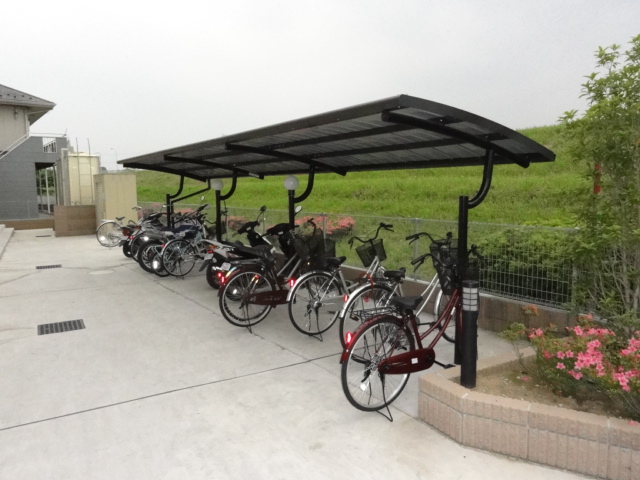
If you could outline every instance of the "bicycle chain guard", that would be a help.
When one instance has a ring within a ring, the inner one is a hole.
[[[387,374],[406,374],[426,370],[434,364],[436,355],[433,348],[423,348],[416,350],[402,353],[382,360],[378,366],[378,370]]]

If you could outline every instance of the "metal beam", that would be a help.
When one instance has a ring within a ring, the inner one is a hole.
[[[316,161],[308,156],[300,156],[280,151],[234,144],[228,143],[225,147],[229,150],[257,154],[288,160],[295,161],[306,165],[331,171],[340,175],[345,176],[347,172],[343,169],[335,167]]]
[[[522,157],[481,137],[472,134],[466,133],[441,123],[409,116],[395,111],[381,113],[381,119],[386,122],[408,125],[418,128],[443,134],[450,137],[457,138],[486,150],[493,150],[498,154],[507,158],[526,169],[530,164],[529,160]]]
[[[232,165],[227,165],[201,160],[190,159],[165,155],[164,158],[167,161],[179,163],[186,163],[211,168],[217,168],[230,171],[235,174],[241,174],[244,176],[250,176],[262,179],[264,178],[264,175],[259,175],[244,169],[238,168]]]

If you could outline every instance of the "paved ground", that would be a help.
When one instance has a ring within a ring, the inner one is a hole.
[[[133,260],[125,258],[119,249],[102,248],[92,236],[56,238],[51,230],[15,231],[0,261],[0,479],[34,479],[342,479],[484,479],[507,478],[565,480],[585,477],[463,447],[417,420],[417,375],[393,407],[394,423],[375,413],[363,413],[351,407],[342,393],[339,376],[337,327],[329,331],[323,343],[297,333],[281,306],[251,332],[228,324],[218,312],[217,296],[200,273],[183,279],[161,279],[143,271]],[[37,335],[37,324],[83,319],[87,329],[48,335]],[[483,357],[510,349],[490,332],[481,332],[479,351]],[[61,264],[61,268],[39,269],[35,267]],[[448,361],[449,348],[438,357]]]

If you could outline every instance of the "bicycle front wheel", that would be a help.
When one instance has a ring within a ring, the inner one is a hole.
[[[96,231],[96,237],[100,244],[104,246],[109,248],[118,246],[122,238],[122,233],[121,226],[117,222],[113,221],[109,221],[103,223],[99,225]]]
[[[169,242],[165,246],[162,255],[162,263],[164,268],[170,275],[177,276],[185,276],[193,269],[196,259],[196,251],[192,244],[186,240],[178,239]]]
[[[310,275],[294,286],[288,306],[289,318],[296,329],[305,335],[318,335],[328,330],[336,322],[337,314],[342,308],[344,302],[342,289],[338,280],[331,274],[324,272],[318,272]]]
[[[373,321],[361,330],[357,331],[350,345],[350,349],[347,359],[342,363],[341,372],[342,388],[349,402],[358,409],[364,411],[377,411],[393,402],[400,394],[406,385],[410,374],[387,375],[379,369],[379,364],[384,360],[394,355],[414,350],[415,346],[414,338],[411,332],[401,319],[388,315]]]
[[[450,295],[444,294],[441,290],[438,294],[434,306],[434,320],[437,322],[445,311],[451,297]],[[456,308],[454,307],[451,312],[449,317],[448,323],[442,335],[444,339],[452,343],[455,343],[456,321],[457,317],[456,312]],[[444,320],[438,324],[438,329],[441,331]]]
[[[347,332],[353,332],[367,319],[380,313],[388,307],[389,301],[395,294],[394,289],[386,284],[375,284],[362,287],[355,291],[349,298],[340,314],[339,331],[340,341],[343,348],[345,347],[345,336]]]
[[[270,305],[259,305],[251,302],[249,297],[257,293],[272,291],[275,289],[271,282],[261,273],[253,271],[244,271],[232,275],[222,287],[219,292],[219,304],[221,312],[226,320],[235,326],[248,327],[255,325],[264,319],[268,315],[272,308]]]

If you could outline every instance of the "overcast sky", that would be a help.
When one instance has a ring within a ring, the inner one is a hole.
[[[52,101],[57,107],[32,126],[32,133],[66,133],[74,146],[101,154],[103,166],[113,169],[117,160],[205,140],[405,93],[460,108],[515,129],[554,124],[565,110],[585,108],[579,97],[584,76],[594,71],[596,47],[618,43],[626,47],[630,39],[640,33],[640,0],[304,0],[112,1],[5,1],[0,9],[0,84]]]

